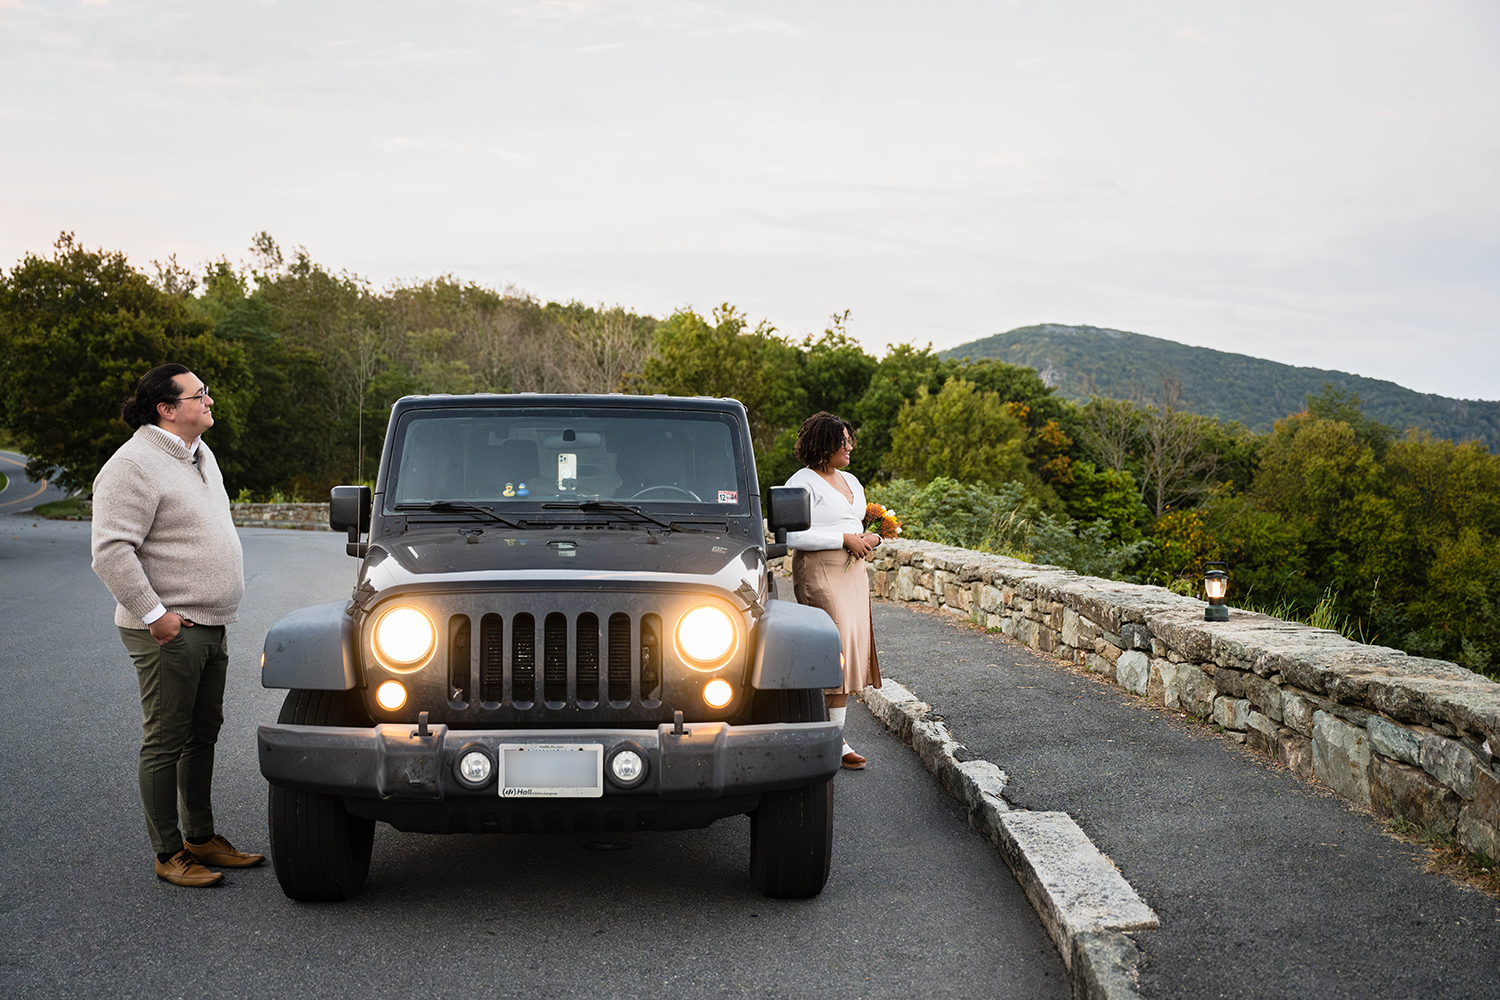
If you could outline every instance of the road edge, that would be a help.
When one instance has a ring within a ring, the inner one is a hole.
[[[872,715],[912,749],[949,794],[965,806],[972,826],[998,848],[1059,951],[1069,975],[1075,1000],[1141,1000],[1137,988],[1140,952],[1127,932],[1158,927],[1160,920],[1066,812],[1031,812],[1013,807],[1003,798],[1008,776],[997,764],[984,760],[959,761],[954,751],[963,748],[941,721],[927,717],[933,709],[897,680],[885,677],[881,688],[866,687],[861,696]]]

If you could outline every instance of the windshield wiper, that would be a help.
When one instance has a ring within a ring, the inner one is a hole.
[[[543,509],[565,509],[583,512],[596,511],[623,511],[634,515],[670,530],[684,530],[675,523],[660,519],[646,512],[638,506],[610,500],[590,500],[574,503],[545,503],[541,505]]]
[[[524,529],[523,523],[495,513],[492,509],[462,500],[438,500],[434,501],[416,501],[394,504],[394,509],[399,512],[414,511],[424,511],[436,513],[445,513],[449,512],[478,514],[517,529]]]

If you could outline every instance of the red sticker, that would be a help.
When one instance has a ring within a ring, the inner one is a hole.
[[[737,503],[737,491],[730,491],[720,490],[718,493],[718,502],[722,504],[730,504]]]

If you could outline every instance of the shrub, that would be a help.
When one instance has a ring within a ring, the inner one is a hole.
[[[1037,498],[1028,494],[1025,484],[1016,480],[993,487],[978,482],[966,484],[941,476],[921,488],[907,478],[869,489],[869,498],[895,511],[902,524],[902,536],[1064,567],[1083,574],[1126,580],[1126,569],[1151,549],[1151,541],[1115,542],[1114,526],[1104,517],[1086,525],[1044,510]]]

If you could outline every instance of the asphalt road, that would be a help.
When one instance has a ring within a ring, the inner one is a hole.
[[[66,492],[46,482],[29,482],[25,475],[26,456],[17,452],[0,450],[0,470],[7,478],[6,486],[0,493],[0,515],[27,511],[38,505],[63,499],[67,496]]]
[[[428,837],[379,828],[371,877],[363,896],[342,905],[295,904],[282,895],[270,867],[230,873],[222,888],[188,891],[156,880],[134,783],[140,719],[134,676],[111,619],[113,602],[89,569],[88,524],[0,516],[0,703],[14,714],[0,730],[6,808],[0,821],[0,970],[9,993],[21,997],[653,997],[1069,997],[1061,961],[997,853],[976,835],[914,757],[857,708],[850,713],[850,739],[871,759],[868,769],[836,778],[836,850],[831,881],[819,900],[765,901],[748,882],[748,821],[729,819],[703,831],[637,836],[620,850],[596,851],[578,837]],[[240,623],[231,627],[232,663],[215,785],[218,829],[245,849],[265,849],[265,788],[255,760],[254,725],[275,716],[282,694],[260,688],[256,660],[266,628],[289,609],[346,595],[356,566],[338,534],[244,529],[248,589]]]
[[[1500,902],[1423,871],[1423,851],[1384,836],[1374,819],[1204,727],[1155,708],[1114,686],[1074,672],[1006,638],[966,628],[950,616],[877,601],[873,614],[883,670],[933,706],[971,758],[992,760],[1010,775],[1006,798],[1023,809],[1067,811],[1162,919],[1160,929],[1133,934],[1144,956],[1140,991],[1147,997],[1488,1000],[1500,997]]]

